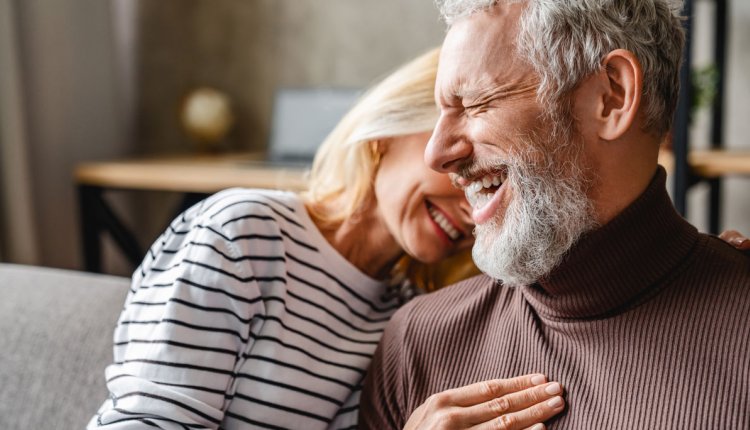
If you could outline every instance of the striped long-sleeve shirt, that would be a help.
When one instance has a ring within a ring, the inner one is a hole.
[[[397,304],[384,298],[385,286],[362,273],[333,249],[312,222],[299,198],[292,193],[232,188],[209,198],[178,217],[154,244],[133,277],[132,286],[114,334],[114,363],[106,368],[106,382],[110,395],[87,428],[127,429],[155,427],[164,429],[345,428],[356,426],[360,384],[385,325]]]

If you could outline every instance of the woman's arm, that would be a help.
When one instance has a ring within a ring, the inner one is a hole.
[[[114,362],[106,370],[107,387],[111,395],[88,425],[90,429],[132,429],[153,426],[160,428],[190,428],[217,429],[222,421],[227,404],[227,397],[233,390],[234,376],[252,342],[251,323],[254,316],[264,311],[258,287],[247,264],[242,264],[241,256],[220,225],[213,224],[209,219],[192,218],[193,212],[177,219],[154,245],[133,278],[131,290],[115,331]]]

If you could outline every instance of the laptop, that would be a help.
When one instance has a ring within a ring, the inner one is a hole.
[[[276,166],[305,167],[310,165],[316,151],[320,145],[362,93],[361,89],[345,88],[284,88],[277,91],[274,102],[267,160],[262,163]]]

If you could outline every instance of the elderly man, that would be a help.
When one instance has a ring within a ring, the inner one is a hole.
[[[450,27],[442,51],[435,93],[442,114],[424,158],[434,169],[451,174],[472,205],[476,230],[475,261],[486,275],[414,300],[398,312],[386,331],[366,381],[362,400],[361,427],[375,429],[400,428],[423,401],[409,426],[431,428],[526,428],[535,421],[522,413],[525,406],[506,401],[484,403],[503,419],[481,423],[462,420],[462,411],[475,406],[468,400],[434,393],[489,379],[541,372],[565,387],[566,410],[546,423],[550,429],[750,429],[750,259],[720,240],[700,234],[674,211],[665,188],[665,171],[657,165],[658,146],[669,129],[678,93],[678,72],[684,38],[676,5],[667,0],[443,0],[440,8]]]

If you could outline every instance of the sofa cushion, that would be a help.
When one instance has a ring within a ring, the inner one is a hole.
[[[103,371],[112,359],[112,342],[113,330],[127,294],[129,282],[126,278],[28,266],[0,264],[0,429],[83,429],[107,395]]]

